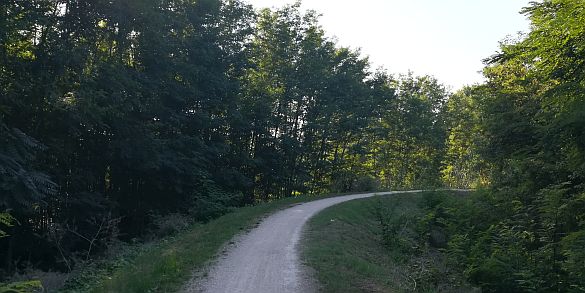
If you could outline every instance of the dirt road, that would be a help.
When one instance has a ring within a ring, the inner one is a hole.
[[[276,213],[267,218],[247,234],[240,237],[233,246],[217,262],[210,270],[206,278],[200,281],[194,282],[186,288],[186,292],[231,293],[243,292],[258,293],[313,292],[315,288],[314,282],[301,264],[299,253],[297,249],[303,227],[308,219],[320,211],[333,205],[350,200],[369,197],[376,195],[385,195],[406,192],[384,192],[376,193],[350,195],[323,199],[294,206]]]

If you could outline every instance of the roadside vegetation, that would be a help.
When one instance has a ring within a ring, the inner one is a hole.
[[[313,269],[323,292],[473,292],[478,290],[466,281],[463,271],[454,263],[446,249],[451,230],[438,222],[433,213],[438,203],[449,197],[451,202],[461,203],[468,200],[469,193],[457,194],[450,192],[424,192],[424,193],[383,196],[351,201],[328,208],[310,220],[306,229],[303,255],[304,263]]]
[[[193,273],[204,268],[212,259],[220,253],[222,248],[237,235],[244,232],[260,223],[264,217],[278,210],[300,203],[325,198],[329,196],[299,196],[291,198],[282,199],[247,207],[239,208],[230,213],[205,223],[196,223],[177,231],[173,234],[151,243],[127,247],[109,258],[85,267],[70,278],[61,292],[176,292],[185,285],[187,281],[194,277]]]

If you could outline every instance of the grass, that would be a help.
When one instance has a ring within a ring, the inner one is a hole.
[[[424,202],[426,197],[433,196],[433,191],[425,194],[407,194],[377,197],[351,201],[328,208],[310,220],[306,231],[303,255],[305,263],[314,270],[324,292],[474,292],[473,288],[466,285],[460,273],[449,268],[446,256],[438,249],[430,247],[424,224],[425,215]]]
[[[84,281],[78,282],[79,286],[67,289],[68,292],[154,292],[177,292],[187,282],[192,278],[194,271],[202,268],[217,255],[221,248],[236,235],[256,225],[266,216],[280,209],[286,208],[299,203],[330,197],[330,196],[301,196],[264,203],[248,207],[238,208],[233,212],[206,223],[199,223],[173,237],[165,239],[153,244],[145,244],[136,249],[131,253],[110,273],[97,272],[95,276],[83,276]]]

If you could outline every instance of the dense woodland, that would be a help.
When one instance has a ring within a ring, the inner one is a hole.
[[[76,262],[97,255],[117,240],[132,241],[148,233],[155,218],[174,213],[188,214],[201,221],[223,214],[231,207],[301,194],[412,187],[421,182],[428,186],[439,184],[439,172],[444,126],[440,116],[448,93],[434,78],[408,75],[396,79],[382,71],[370,73],[368,61],[355,51],[340,47],[325,37],[314,12],[301,13],[298,4],[278,10],[255,11],[240,1],[104,1],[13,1],[1,3],[1,154],[1,210],[7,212],[13,224],[2,228],[9,236],[0,240],[0,254],[4,275],[31,264],[42,269],[71,270]]]
[[[355,50],[341,47],[325,36],[315,12],[301,12],[298,4],[278,9],[256,11],[244,2],[229,0],[143,0],[139,1],[9,0],[0,2],[0,276],[7,277],[24,268],[65,271],[100,255],[118,241],[138,241],[151,231],[159,218],[181,213],[201,222],[222,215],[234,207],[301,194],[431,187],[481,187],[486,189],[465,210],[445,208],[443,218],[463,232],[450,240],[454,258],[464,265],[467,278],[489,291],[585,291],[585,3],[579,0],[547,0],[533,3],[523,11],[532,21],[531,31],[517,40],[502,42],[501,51],[486,60],[486,82],[451,94],[441,83],[429,76],[392,75],[383,70],[371,70],[368,60]]]
[[[487,80],[484,84],[469,87],[451,96],[447,104],[448,144],[446,160],[450,164],[442,171],[448,183],[465,185],[475,182],[487,187],[486,191],[477,195],[468,206],[440,208],[438,217],[458,232],[450,241],[448,250],[458,263],[464,263],[467,277],[488,292],[585,292],[585,2],[581,0],[548,0],[533,3],[522,11],[531,19],[531,30],[517,41],[503,41],[499,53],[487,59],[484,74]]]

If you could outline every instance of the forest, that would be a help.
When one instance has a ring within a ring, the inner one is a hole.
[[[482,190],[469,207],[441,209],[443,220],[457,226],[459,233],[448,241],[454,258],[464,269],[467,278],[488,292],[585,292],[585,32],[585,4],[580,0],[546,0],[532,3],[522,11],[531,21],[531,30],[524,35],[501,43],[500,50],[485,60],[485,83],[472,85],[453,93],[433,77],[390,73],[383,69],[374,69],[358,50],[342,47],[324,34],[317,12],[300,10],[300,3],[279,9],[256,10],[240,0],[143,0],[139,1],[83,0],[7,0],[0,2],[0,282],[25,269],[67,272],[103,255],[117,243],[146,241],[164,218],[181,215],[197,221],[207,221],[242,206],[300,195],[382,190],[445,187],[476,188]]]

